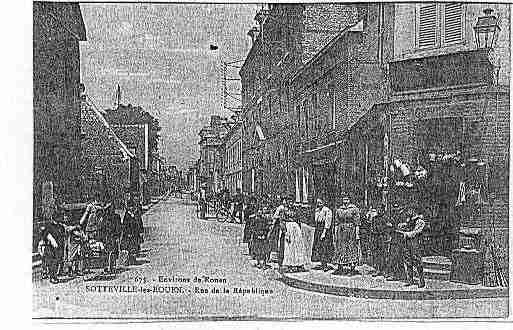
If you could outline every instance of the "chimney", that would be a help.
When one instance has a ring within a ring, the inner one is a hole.
[[[256,27],[252,27],[248,32],[247,34],[251,37],[252,41],[252,43],[254,43],[258,35],[259,31],[260,30]]]

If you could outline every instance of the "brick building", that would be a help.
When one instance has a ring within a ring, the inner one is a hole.
[[[158,185],[158,176],[155,171],[158,154],[158,143],[160,127],[158,120],[149,113],[138,106],[126,105],[119,104],[116,109],[109,109],[105,111],[105,117],[118,137],[122,140],[131,152],[136,156],[137,162],[133,164],[137,169],[132,172],[140,174],[139,180],[132,180],[140,183],[133,185],[132,189],[134,193],[140,193],[144,204],[148,204],[153,190],[152,187]]]
[[[296,123],[290,81],[296,71],[307,63],[344,28],[357,20],[357,12],[354,7],[342,4],[276,4],[260,10],[255,17],[259,27],[251,29],[248,33],[254,42],[240,71],[242,85],[243,125],[242,130],[243,188],[246,193],[269,194],[290,193],[294,191],[294,154],[298,152],[298,147],[294,123]]]
[[[365,186],[365,179],[372,175],[371,170],[383,166],[381,138],[365,143],[354,128],[355,123],[366,113],[378,104],[387,100],[386,64],[392,59],[393,19],[393,4],[367,4],[347,6],[353,10],[346,20],[346,24],[337,35],[308,62],[300,68],[291,80],[291,103],[295,115],[294,126],[297,138],[295,173],[295,185],[296,201],[306,205],[312,205],[316,197],[323,197],[329,204],[334,207],[342,191],[348,192],[359,205],[366,205],[373,196]],[[369,161],[380,166],[368,166]]]
[[[390,63],[390,102],[384,106],[385,129],[389,132],[389,155],[391,159],[400,159],[414,168],[420,165],[432,173],[427,196],[421,197],[425,212],[431,221],[431,229],[440,240],[433,243],[433,252],[445,254],[457,245],[458,232],[465,228],[480,232],[495,242],[503,261],[507,266],[508,228],[509,127],[510,53],[510,6],[497,4],[443,3],[411,3],[407,4],[395,4],[394,58]],[[494,44],[483,45],[476,42],[478,19],[493,23],[492,16],[500,17],[498,37]],[[446,159],[456,158],[459,166],[451,165]],[[495,10],[491,15],[482,11],[487,8]]]
[[[80,62],[79,43],[86,40],[86,31],[78,3],[61,3],[33,2],[33,92],[34,158],[33,197],[34,217],[41,217],[42,200],[74,201],[80,198],[80,111]]]
[[[81,144],[81,176],[83,179],[83,194],[86,201],[88,196],[92,197],[98,193],[100,198],[113,201],[116,208],[120,209],[124,207],[127,199],[130,186],[131,170],[130,162],[134,159],[135,155],[130,152],[126,146],[116,135],[113,130],[105,119],[102,113],[96,109],[90,104],[84,101],[82,107],[81,119],[82,117],[81,130],[82,137]]]

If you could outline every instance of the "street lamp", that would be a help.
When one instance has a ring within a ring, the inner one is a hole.
[[[477,23],[474,27],[474,30],[477,47],[479,49],[488,49],[493,47],[497,39],[500,29],[498,16],[492,15],[493,10],[489,8],[483,10],[484,16],[478,17]]]

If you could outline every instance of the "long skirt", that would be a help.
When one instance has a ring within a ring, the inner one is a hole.
[[[253,252],[256,260],[260,261],[262,260],[267,261],[269,258],[269,246],[268,242],[266,238],[256,238],[254,239],[253,240]]]
[[[287,266],[302,266],[306,264],[305,249],[303,241],[302,234],[299,224],[295,222],[286,222],[286,234],[284,245],[284,256],[282,265]]]
[[[335,226],[335,235],[334,239],[335,245],[335,251],[333,259],[333,263],[341,265],[353,264],[358,263],[359,259],[358,243],[356,239],[356,226],[352,223],[343,223]]]
[[[252,233],[253,221],[254,221],[253,218],[250,218],[249,220],[248,218],[244,225],[243,236],[243,243],[249,243],[251,238]]]
[[[319,261],[323,263],[328,263],[332,261],[333,253],[334,250],[332,229],[330,228],[326,230],[325,238],[321,239],[322,232],[324,231],[324,222],[319,222],[315,228],[313,248],[311,260],[314,262],[318,262]]]

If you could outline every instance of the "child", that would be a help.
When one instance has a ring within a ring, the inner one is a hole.
[[[267,262],[269,254],[269,239],[268,241],[269,227],[268,218],[264,214],[268,212],[267,207],[262,210],[258,209],[256,216],[253,221],[253,251],[255,258],[257,262],[256,266],[259,268],[264,269],[268,267]]]

